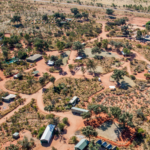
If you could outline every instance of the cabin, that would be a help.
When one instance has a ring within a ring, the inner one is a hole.
[[[48,144],[52,138],[54,132],[55,126],[56,125],[49,124],[46,128],[40,140],[42,145],[43,144],[45,144],[43,143]]]
[[[79,140],[81,141],[79,142],[75,145],[75,150],[83,150],[88,146],[89,142],[89,141],[85,139],[81,139],[83,140]]]
[[[54,65],[54,61],[49,60],[47,63],[47,65],[52,66]]]
[[[79,99],[77,96],[75,96],[69,101],[69,105],[70,103],[73,107],[74,106],[78,103]]]
[[[42,55],[38,54],[34,54],[34,55],[29,57],[26,59],[28,63],[29,62],[34,62],[38,61],[42,59]]]
[[[89,110],[79,108],[75,107],[72,107],[71,110],[73,114],[81,115],[81,114],[85,112],[89,112]]]
[[[18,139],[19,138],[19,134],[20,133],[16,132],[12,135],[14,139]]]
[[[12,94],[7,95],[9,96],[3,97],[2,96],[2,100],[6,102],[9,102],[15,99],[16,97],[16,95]]]
[[[111,90],[115,90],[117,88],[114,86],[109,86],[110,91]]]

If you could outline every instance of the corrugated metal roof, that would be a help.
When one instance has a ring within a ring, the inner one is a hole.
[[[45,140],[49,142],[52,136],[53,130],[54,132],[55,125],[50,124],[50,125],[47,126],[40,140],[43,141],[41,140]]]
[[[27,60],[31,60],[34,61],[39,58],[43,56],[39,54],[34,54],[34,55],[27,58]]]
[[[75,96],[68,102],[72,104],[73,103],[75,102],[73,101],[77,101],[75,100],[79,97]]]
[[[85,109],[74,107],[72,107],[71,110],[81,111],[80,112],[82,111],[83,112],[88,112],[90,111]]]
[[[81,141],[79,142],[75,145],[75,148],[77,148],[81,150],[83,150],[89,143],[89,141],[85,139],[81,139],[83,140],[79,140]]]
[[[32,73],[36,75],[37,73],[38,75],[39,71],[33,71]]]

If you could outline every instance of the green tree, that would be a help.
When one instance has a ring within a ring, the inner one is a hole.
[[[89,142],[90,140],[90,139],[92,136],[97,137],[98,134],[95,129],[91,126],[87,126],[82,129],[82,134],[89,138]]]
[[[114,13],[114,10],[110,9],[106,9],[106,14],[111,15]]]
[[[51,150],[58,150],[54,147],[53,146]]]
[[[96,143],[95,145],[94,140],[93,140],[89,143],[88,148],[88,150],[99,150],[101,146],[102,145],[100,145]]]
[[[83,119],[87,119],[87,120],[91,117],[91,113],[89,112],[84,112],[81,114]]]
[[[21,50],[19,50],[18,53],[18,58],[21,59],[25,59],[27,57],[27,53],[25,51]]]
[[[8,54],[9,54],[8,50],[4,49],[6,50],[3,50],[3,56],[6,61],[8,58]]]
[[[17,145],[11,144],[9,145],[11,146],[5,147],[5,150],[19,150],[19,147]]]
[[[102,40],[102,47],[106,49],[107,49],[107,47],[109,43],[107,39],[103,39],[105,40]]]
[[[126,48],[124,48],[123,51],[125,55],[130,55],[131,52],[130,49]]]
[[[58,49],[62,51],[65,47],[65,43],[61,41],[57,41],[56,47],[57,45]]]
[[[143,31],[139,30],[138,29],[136,39],[139,40],[142,38],[142,32]]]
[[[114,117],[115,118],[119,119],[119,117],[121,113],[121,109],[118,107],[111,107],[110,109],[111,113]]]
[[[111,76],[117,83],[119,86],[119,80],[122,79],[123,79],[124,74],[125,76],[125,71],[121,70],[115,69],[112,76]]]
[[[82,17],[83,15],[84,19],[88,19],[89,14],[84,12],[82,12]]]
[[[68,66],[70,71],[72,71],[74,67],[72,64],[69,64]]]
[[[97,68],[97,63],[94,62],[94,60],[88,59],[87,63],[86,64],[88,70],[91,70],[92,69],[95,74],[96,66]]]
[[[27,137],[25,135],[24,138],[22,141],[18,141],[18,142],[22,147],[22,149],[29,150],[27,149],[31,149],[32,145],[31,142],[29,142]]]
[[[48,19],[48,18],[47,14],[46,14],[42,16],[42,20],[47,21]]]
[[[54,83],[53,84],[53,86],[56,79],[55,77],[51,77],[50,80],[50,82]]]
[[[59,67],[58,68],[62,65],[63,65],[62,59],[59,59],[55,61],[55,67]]]
[[[124,35],[128,35],[129,34],[128,27],[129,26],[121,26],[121,30],[123,34]]]
[[[61,131],[64,130],[65,124],[64,123],[60,123],[59,122],[58,127]]]
[[[149,20],[146,24],[146,28],[149,32],[150,28],[150,22]]]
[[[84,66],[81,66],[81,70],[83,74],[84,75],[86,71],[86,67],[85,69]]]
[[[42,85],[46,84],[45,83],[45,78],[44,77],[40,77],[39,79],[39,83]]]
[[[79,13],[78,9],[76,8],[71,8],[71,11],[75,16],[78,12]]]
[[[99,47],[95,46],[96,47],[92,48],[92,54],[98,53],[99,55],[101,53],[101,49]]]
[[[57,19],[57,18],[61,17],[60,16],[59,12],[57,12],[53,14],[53,17]]]
[[[84,47],[82,43],[78,41],[73,43],[73,48],[74,50],[78,50],[78,51],[83,49]]]
[[[45,130],[45,126],[44,126],[39,129],[37,138],[40,139],[41,138],[43,133],[44,133]]]
[[[64,124],[68,124],[68,118],[66,117],[64,118],[62,119],[64,120],[62,120]]]
[[[19,16],[15,16],[17,15],[13,16],[13,19],[12,17],[11,22],[15,23],[15,22],[19,23],[17,22],[21,22],[21,17]]]

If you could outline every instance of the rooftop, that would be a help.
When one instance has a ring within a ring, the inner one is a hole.
[[[78,142],[75,146],[75,148],[80,148],[78,149],[83,150],[89,143],[89,141],[85,139],[81,139],[80,142]]]

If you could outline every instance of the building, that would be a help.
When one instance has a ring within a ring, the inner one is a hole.
[[[72,107],[71,109],[73,114],[81,115],[81,114],[85,112],[89,112],[89,110],[79,108],[75,107]]]
[[[42,55],[38,54],[34,54],[34,55],[27,58],[26,60],[29,62],[34,62],[38,61],[42,59]]]
[[[69,18],[66,18],[66,22],[67,21],[69,22],[73,20]]]
[[[20,133],[16,132],[13,134],[13,138],[17,139],[18,137],[19,139],[19,134]]]
[[[81,60],[82,58],[83,57],[80,56],[76,57],[76,60]]]
[[[16,95],[12,94],[7,95],[9,96],[3,97],[1,98],[6,102],[10,102],[10,101],[15,99]]]
[[[81,141],[79,142],[75,145],[75,150],[83,150],[88,146],[89,142],[89,141],[85,139],[81,139],[83,140],[79,140]]]
[[[47,65],[52,66],[54,65],[54,61],[49,60],[47,63]]]
[[[100,145],[102,144],[102,140],[98,140],[96,143]]]
[[[107,146],[106,148],[109,150],[112,149],[112,145],[110,144],[108,145]]]
[[[31,73],[35,76],[37,76],[39,73],[39,71],[34,71]]]
[[[75,96],[69,101],[69,105],[70,104],[73,106],[75,106],[79,100],[80,99],[76,96]]]
[[[117,88],[114,86],[109,86],[110,91],[111,90],[115,90]]]
[[[51,124],[47,126],[40,140],[42,145],[43,144],[45,143],[48,144],[52,138],[55,127],[56,126]]]
[[[107,147],[107,143],[105,141],[104,143],[103,141],[102,146],[106,148]]]

